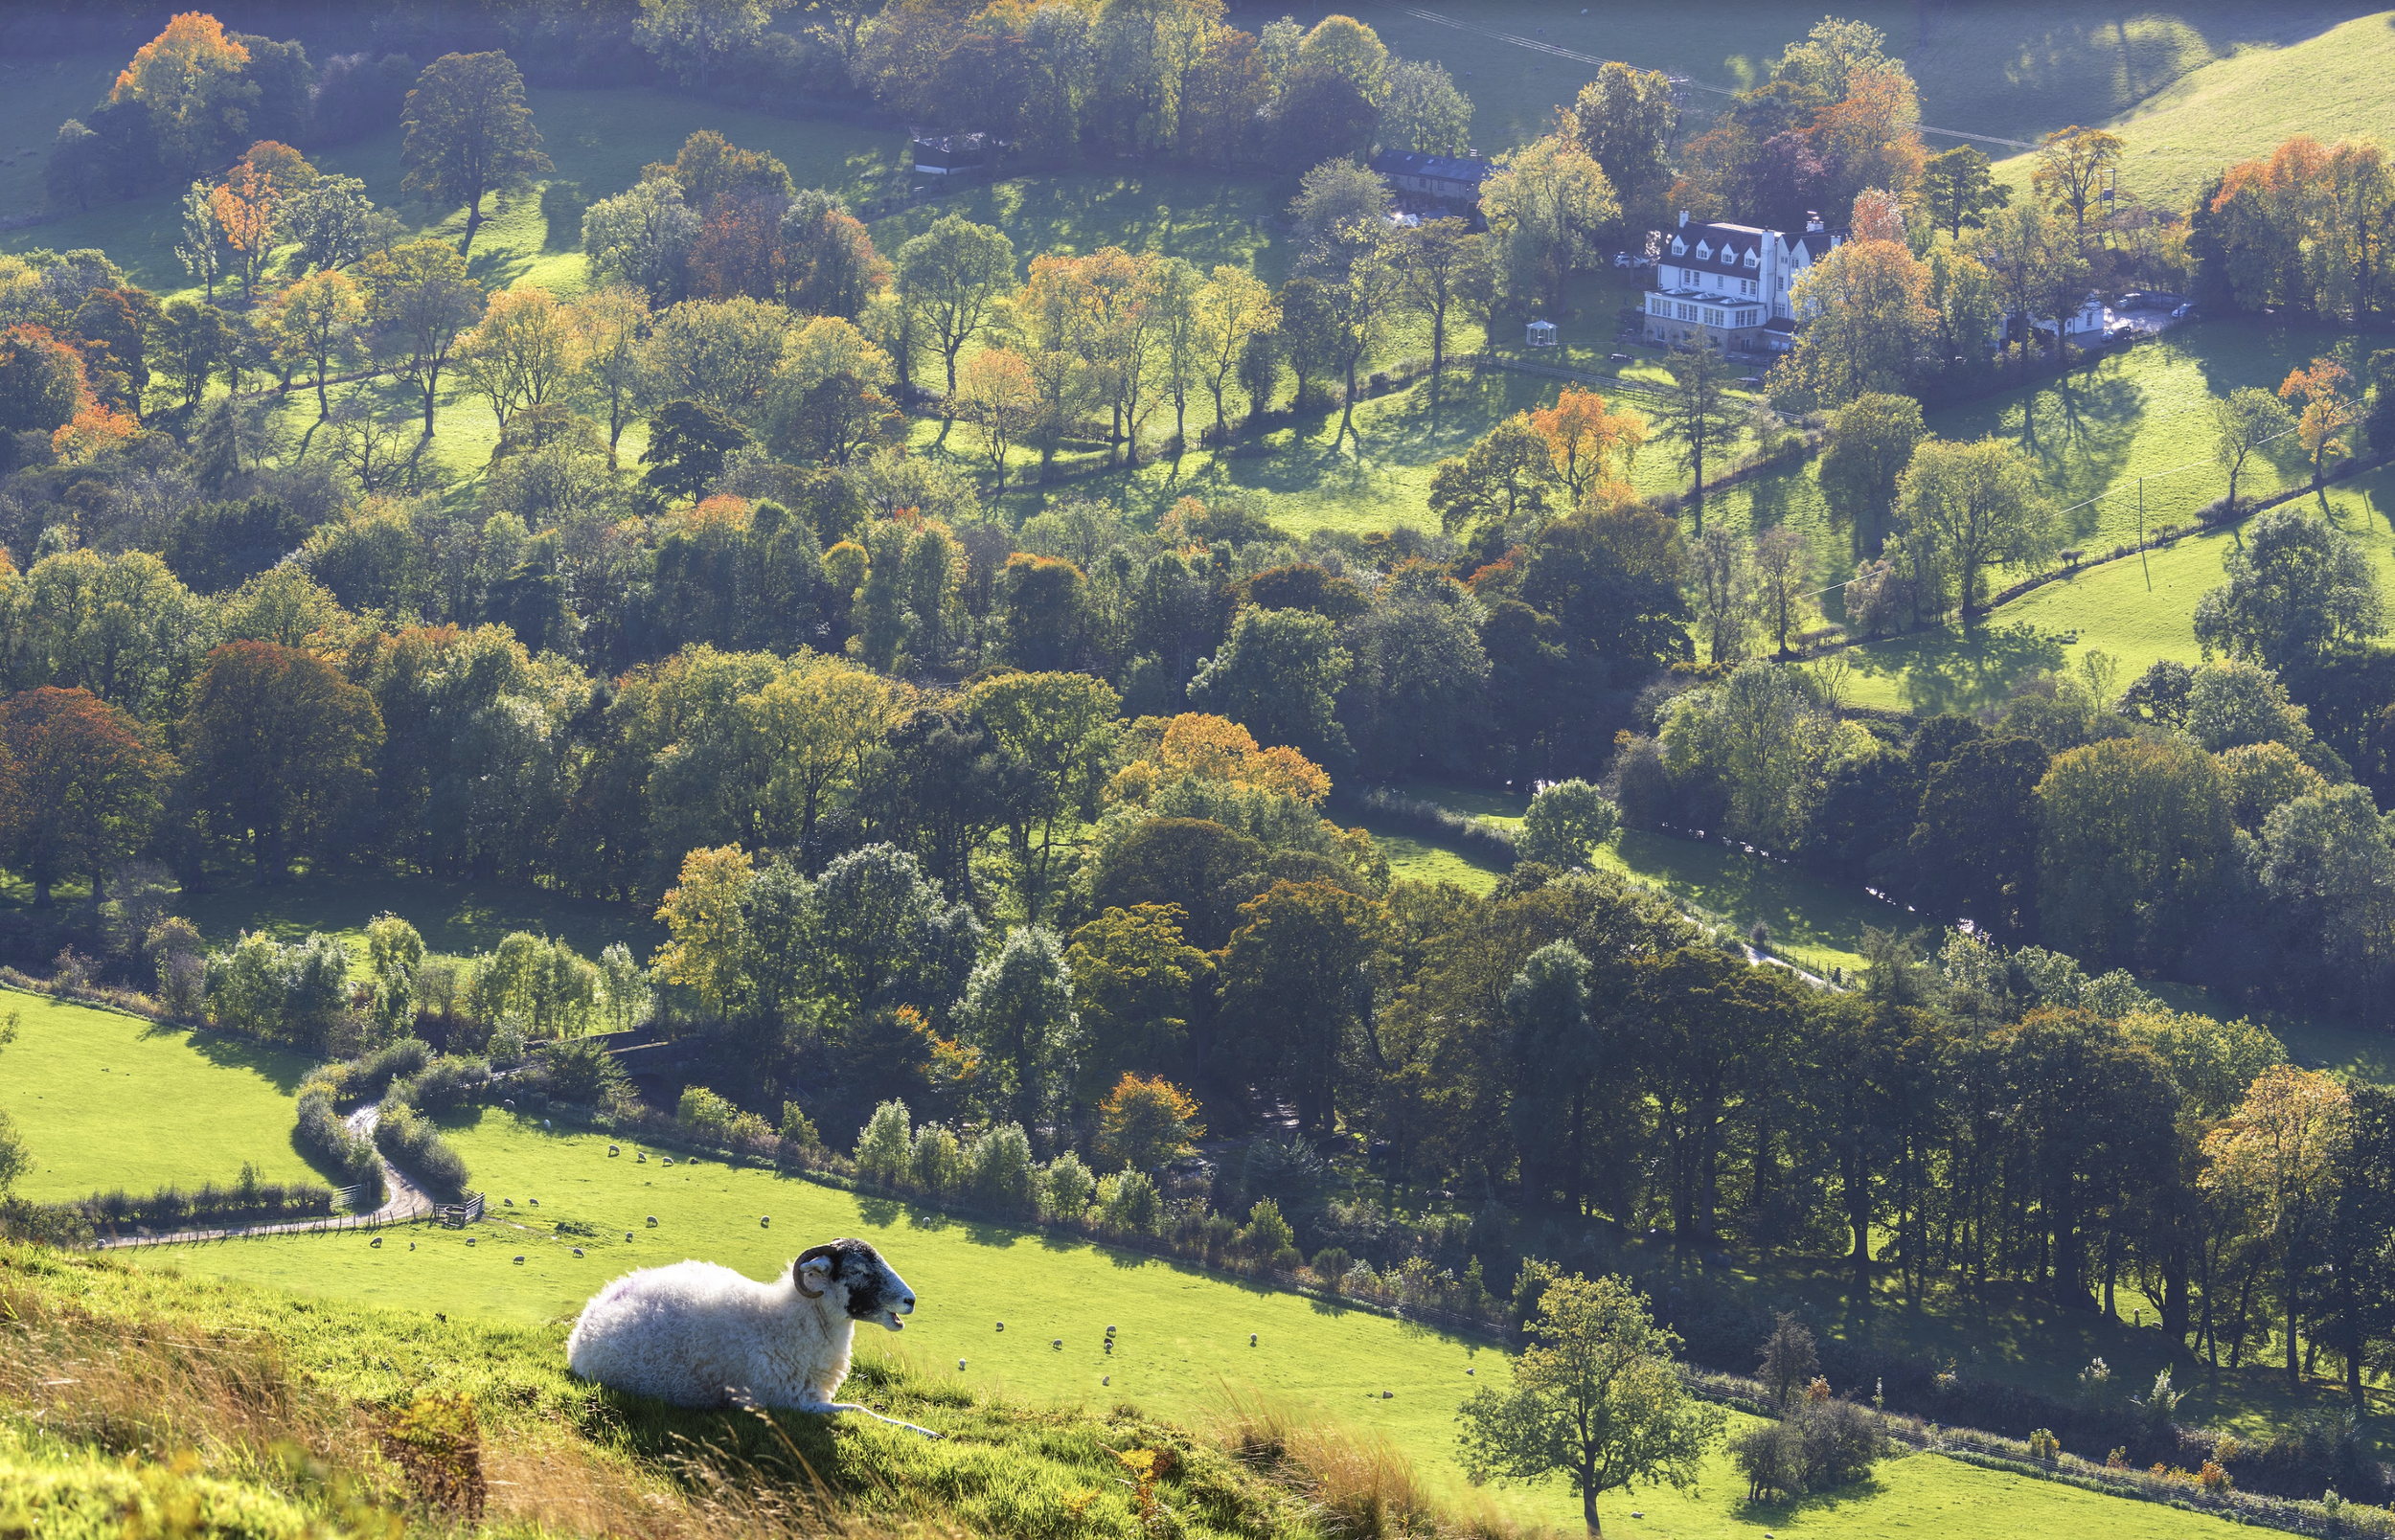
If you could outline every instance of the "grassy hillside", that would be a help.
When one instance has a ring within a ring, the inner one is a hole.
[[[2231,162],[2266,153],[2290,137],[2306,132],[2325,141],[2376,131],[2395,109],[2395,15],[2379,11],[2309,34],[2242,41],[2232,52],[2179,76],[2128,111],[2104,119],[2099,125],[2122,136],[2127,145],[2120,184],[2151,204],[2178,213],[2213,172]],[[1998,176],[2018,189],[2026,190],[2035,157],[2020,155],[1998,163]]]
[[[947,1434],[940,1441],[862,1419],[684,1412],[614,1397],[572,1379],[563,1369],[563,1325],[508,1326],[412,1310],[362,1310],[260,1290],[184,1282],[170,1270],[0,1248],[0,1296],[12,1328],[0,1342],[0,1532],[69,1537],[168,1533],[236,1537],[395,1532],[401,1513],[416,1533],[456,1533],[466,1514],[434,1504],[445,1487],[488,1490],[487,1522],[500,1533],[784,1536],[942,1532],[1022,1537],[1140,1534],[1117,1451],[1168,1448],[1177,1457],[1158,1491],[1193,1538],[1312,1533],[1293,1481],[1267,1481],[1207,1439],[1149,1421],[1125,1404],[1099,1413],[1028,1408],[977,1395],[888,1354],[864,1355],[849,1392]]]
[[[20,1014],[18,1041],[0,1053],[0,1098],[24,1136],[34,1163],[15,1189],[33,1200],[60,1201],[120,1187],[140,1192],[167,1184],[231,1183],[244,1162],[254,1163],[264,1181],[329,1182],[293,1143],[296,1089],[308,1065],[305,1057],[213,1034],[162,1028],[138,1017],[0,989],[0,1009]]]
[[[2055,127],[2114,117],[2240,50],[2290,49],[2365,11],[2364,4],[2250,4],[2236,0],[2097,8],[2058,0],[1998,6],[1954,1],[1852,0],[1835,12],[1880,27],[1919,83],[1925,121],[1934,125],[2029,141]],[[1555,105],[1568,103],[1592,68],[1501,41],[1491,33],[1510,33],[1588,55],[1685,74],[1699,83],[1738,89],[1767,79],[1768,60],[1820,19],[1821,8],[1777,0],[1733,0],[1706,7],[1698,18],[1673,10],[1611,3],[1578,9],[1532,0],[1476,0],[1423,8],[1471,28],[1442,26],[1393,5],[1370,5],[1357,11],[1397,54],[1442,59],[1478,108],[1474,134],[1483,149],[1501,149],[1542,132]],[[1691,114],[1701,119],[1720,98],[1692,92]],[[2328,102],[2314,102],[2316,123],[2335,124]],[[1296,12],[1308,22],[1337,7],[1319,5]]]
[[[1233,1401],[1266,1406],[1351,1446],[1381,1440],[1431,1493],[1456,1507],[1475,1504],[1450,1463],[1453,1409],[1469,1387],[1504,1372],[1504,1356],[1483,1346],[1140,1257],[967,1221],[718,1165],[607,1160],[604,1140],[542,1133],[505,1115],[482,1113],[455,1136],[506,1215],[467,1236],[438,1230],[391,1231],[378,1250],[354,1234],[143,1254],[135,1267],[70,1262],[36,1286],[103,1316],[198,1317],[219,1331],[263,1331],[281,1342],[294,1378],[330,1389],[368,1417],[432,1392],[469,1391],[491,1421],[484,1455],[493,1478],[524,1483],[492,1497],[518,1513],[537,1496],[553,1530],[570,1531],[629,1482],[659,1485],[651,1461],[669,1435],[737,1438],[752,1459],[773,1453],[765,1434],[733,1418],[670,1414],[590,1392],[563,1373],[565,1322],[588,1294],[627,1266],[699,1254],[765,1277],[802,1244],[834,1234],[862,1234],[880,1245],[924,1300],[904,1335],[860,1334],[857,1392],[885,1410],[951,1434],[941,1445],[869,1425],[779,1418],[837,1494],[869,1468],[888,1483],[879,1501],[966,1503],[974,1531],[1004,1534],[1116,1533],[1111,1508],[1062,1529],[1047,1506],[1077,1487],[1111,1491],[1083,1461],[1083,1450],[1166,1438],[1202,1457],[1201,1442],[1156,1427],[1220,1425]],[[1644,1491],[1607,1500],[1605,1518],[1627,1532],[1699,1540],[1770,1533],[1867,1536],[2061,1533],[2138,1540],[2212,1535],[2219,1521],[1917,1456],[1885,1463],[1872,1482],[1795,1504],[1749,1507],[1724,1456],[1714,1455],[1697,1494]],[[1489,1497],[1492,1519],[1576,1529],[1577,1501],[1551,1487]],[[1097,1348],[1106,1324],[1119,1325],[1123,1347],[1109,1360]],[[608,1233],[550,1238],[558,1220]],[[0,1291],[16,1280],[0,1252]],[[604,1428],[607,1450],[582,1441]]]

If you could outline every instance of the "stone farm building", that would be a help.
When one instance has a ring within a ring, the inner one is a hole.
[[[1491,171],[1491,162],[1478,156],[1447,157],[1419,152],[1385,151],[1370,163],[1407,212],[1448,211],[1476,218],[1482,184]]]
[[[1700,330],[1724,351],[1748,352],[1786,351],[1791,347],[1797,320],[1791,297],[1797,280],[1844,238],[1827,231],[1817,216],[1809,217],[1804,232],[1791,233],[1729,223],[1692,223],[1684,211],[1676,227],[1663,232],[1655,255],[1655,283],[1644,303],[1644,335],[1647,342],[1668,346],[1690,342]]]

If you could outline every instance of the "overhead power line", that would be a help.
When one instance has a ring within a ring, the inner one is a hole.
[[[1395,5],[1388,7],[1416,19],[1494,39],[1566,60],[1592,65],[1628,61],[1610,60],[1540,39],[1466,22],[1431,11],[1408,6]],[[1918,130],[1923,133],[2001,146],[2023,150],[2037,148],[2033,143],[1975,132],[1923,125]],[[1673,79],[1690,89],[1722,97],[1738,96],[1738,89],[1675,76]]]

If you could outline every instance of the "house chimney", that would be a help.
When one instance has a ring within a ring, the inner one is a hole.
[[[1689,213],[1685,210],[1681,210],[1678,215],[1678,223],[1679,227],[1684,228],[1688,221],[1689,217]]]
[[[1818,211],[1808,210],[1806,216],[1806,229],[1808,233],[1821,233],[1825,228]]]

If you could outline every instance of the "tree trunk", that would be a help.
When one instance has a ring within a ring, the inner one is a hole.
[[[2300,1384],[2297,1335],[2298,1305],[2293,1239],[2291,1235],[2284,1243],[2284,1282],[2286,1293],[2286,1367],[2289,1385],[2292,1389]]]
[[[1581,1475],[1584,1500],[1584,1517],[1586,1529],[1591,1536],[1602,1536],[1602,1528],[1597,1509],[1593,1461],[1584,1457]]]

